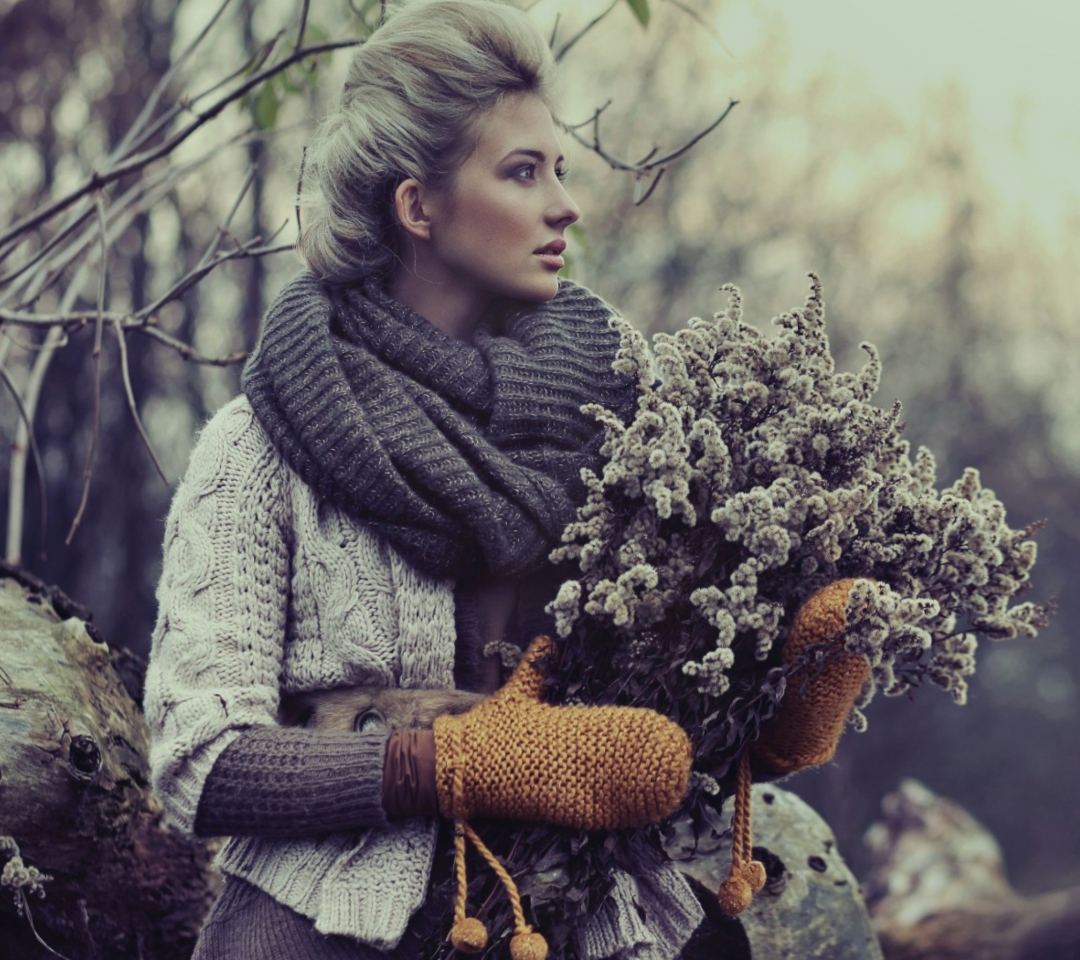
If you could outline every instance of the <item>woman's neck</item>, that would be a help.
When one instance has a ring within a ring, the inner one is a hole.
[[[428,273],[433,271],[399,269],[390,281],[388,292],[394,299],[415,311],[437,329],[456,339],[471,343],[481,319],[490,305],[490,298],[454,282],[452,278],[428,278]]]

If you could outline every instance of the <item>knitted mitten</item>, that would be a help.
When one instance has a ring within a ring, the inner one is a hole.
[[[761,735],[751,748],[753,766],[760,771],[785,774],[827,762],[832,758],[853,706],[870,674],[870,666],[864,657],[844,650],[839,634],[845,624],[845,605],[855,579],[843,579],[826,586],[811,596],[800,608],[782,652],[783,661],[788,664],[813,644],[832,644],[825,648],[825,661],[820,667],[800,668],[788,678],[787,691],[775,716],[762,727]]]
[[[463,953],[479,953],[487,944],[487,930],[479,919],[466,916],[465,842],[467,837],[501,880],[510,897],[516,929],[509,946],[512,960],[543,960],[547,953],[546,940],[525,923],[520,897],[512,879],[466,821],[475,816],[491,816],[589,829],[615,829],[653,824],[674,811],[687,790],[692,757],[689,738],[677,724],[651,710],[639,708],[550,706],[541,701],[544,676],[537,662],[554,652],[554,641],[542,635],[533,642],[505,686],[462,716],[443,715],[435,720],[436,780],[440,812],[455,821],[455,862],[458,890],[450,941]]]
[[[455,820],[483,816],[542,822],[590,830],[635,827],[657,822],[674,811],[687,790],[691,760],[690,739],[678,725],[650,709],[624,707],[551,706],[540,701],[544,677],[536,662],[554,651],[554,642],[545,636],[535,639],[509,680],[496,694],[460,716],[444,715],[434,721],[437,787],[441,813]]]
[[[800,667],[789,676],[787,690],[774,717],[762,726],[759,738],[739,760],[732,829],[732,862],[728,877],[722,882],[718,894],[722,909],[731,917],[742,912],[767,881],[763,864],[752,859],[751,820],[751,769],[760,774],[787,774],[831,760],[854,704],[871,672],[865,657],[844,650],[840,633],[844,626],[846,601],[855,580],[845,579],[830,584],[812,595],[800,608],[782,652],[784,664],[792,662],[812,645],[822,645],[826,659],[819,667]]]

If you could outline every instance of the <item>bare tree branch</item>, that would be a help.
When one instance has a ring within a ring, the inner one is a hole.
[[[143,333],[171,348],[185,360],[203,365],[225,367],[244,362],[247,357],[247,352],[239,352],[228,354],[223,357],[210,357],[200,353],[193,347],[165,333],[156,326],[133,326],[128,329]]]
[[[609,15],[621,0],[612,0],[609,6],[568,40],[553,56],[557,62],[561,61],[572,48],[585,36]]]
[[[149,454],[160,477],[165,485],[169,487],[169,481],[140,418],[131,381],[126,342],[126,334],[121,324],[114,322],[113,327],[116,334],[119,348],[122,376],[129,407],[138,432]]]
[[[294,53],[302,48],[304,37],[306,30],[310,0],[303,0],[300,22],[297,38],[294,48]]]
[[[94,369],[93,426],[90,445],[84,470],[82,492],[79,507],[65,539],[65,546],[69,546],[83,518],[88,501],[94,461],[100,436],[101,391],[104,317],[104,305],[107,282],[109,247],[108,230],[103,202],[99,193],[96,200],[100,225],[101,245],[100,276],[98,290],[98,304],[96,321],[94,346],[92,354]]]
[[[173,62],[155,85],[143,107],[129,129],[113,151],[110,158],[114,160],[123,157],[132,146],[142,129],[148,124],[166,89],[204,40],[233,0],[224,0],[203,28]]]
[[[610,106],[610,101],[595,111],[592,117],[582,123],[570,124],[560,122],[560,126],[581,144],[599,156],[614,170],[633,173],[635,178],[635,206],[644,203],[653,192],[668,164],[681,157],[705,137],[721,125],[739,101],[733,99],[719,118],[680,147],[658,158],[653,159],[659,148],[654,148],[640,161],[636,163],[618,158],[604,149],[601,143],[599,127],[600,115]],[[591,125],[593,129],[591,142],[578,132],[582,127]],[[650,185],[645,188],[646,181]]]
[[[299,50],[273,66],[259,72],[218,100],[204,111],[193,111],[194,119],[159,145],[135,156],[102,172],[96,172],[81,186],[13,225],[0,239],[0,261],[10,253],[12,241],[43,224],[84,197],[124,177],[137,172],[151,163],[169,154],[199,129],[219,114],[228,106],[262,83],[296,63],[315,55],[357,45],[359,40],[328,42]]]
[[[175,284],[164,294],[151,304],[138,310],[125,326],[135,327],[144,326],[167,304],[176,300],[219,266],[232,260],[253,258],[293,250],[296,245],[291,243],[272,246],[254,246],[262,240],[256,237],[232,250],[217,256],[205,263],[201,263]],[[284,227],[275,232],[275,237]]]
[[[43,460],[36,440],[32,418],[17,387],[13,382],[4,367],[0,364],[0,378],[15,401],[34,461],[38,479],[40,506],[40,541],[44,546],[47,527],[47,495]],[[19,506],[18,523],[14,523],[9,511],[9,527],[6,554],[8,561],[17,564],[21,561],[22,505],[22,486],[16,491],[9,489],[9,500],[17,493]],[[20,454],[18,437],[13,446],[15,455]]]
[[[304,177],[306,165],[307,146],[302,147],[296,194],[295,211],[297,230],[297,237],[299,238],[302,232],[301,215],[301,201]]]

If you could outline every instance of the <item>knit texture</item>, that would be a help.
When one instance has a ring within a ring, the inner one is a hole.
[[[821,665],[800,668],[788,678],[787,691],[774,718],[763,726],[759,740],[753,745],[754,761],[776,772],[788,773],[827,762],[832,758],[853,706],[871,672],[866,658],[843,649],[841,633],[845,625],[845,610],[849,593],[856,579],[841,579],[819,590],[800,607],[783,651],[783,662],[790,663],[814,645],[821,645],[825,659]]]
[[[239,820],[218,804],[244,806],[245,786],[274,777],[274,750],[264,766],[248,748],[276,724],[281,695],[355,684],[439,688],[453,685],[455,621],[468,637],[476,612],[467,602],[456,612],[451,581],[424,576],[364,526],[318,498],[279,455],[242,396],[225,406],[203,429],[167,519],[158,613],[146,682],[145,710],[152,737],[151,764],[154,788],[174,822],[186,830]],[[244,879],[274,899],[236,905],[237,915],[217,910],[208,942],[222,944],[221,952],[199,954],[200,959],[224,957],[271,958],[277,923],[287,924],[284,957],[309,957],[298,944],[338,944],[330,935],[342,934],[405,957],[420,955],[413,933],[449,906],[427,903],[437,828],[434,821],[408,820],[383,829],[358,829],[370,798],[381,787],[382,763],[364,768],[357,757],[358,794],[343,801],[358,828],[306,838],[237,836],[228,842],[217,864],[230,877]],[[693,892],[669,863],[650,867],[665,876],[663,888],[643,880],[634,900],[609,900],[604,913],[645,910],[652,939],[665,941],[664,917],[693,909]],[[268,800],[283,806],[259,822],[270,832],[278,830],[292,801],[283,793]],[[223,763],[221,783],[201,802],[215,763],[234,742],[238,746]],[[633,944],[602,937],[616,957]],[[285,732],[295,746],[306,731]],[[325,756],[314,750],[310,758],[317,769]],[[281,747],[300,761],[286,739]]]
[[[579,471],[598,467],[602,430],[580,407],[593,401],[628,415],[636,396],[629,379],[611,371],[621,335],[610,326],[612,308],[584,289],[563,280],[556,297],[506,321],[502,329],[479,328],[472,344],[456,340],[387,295],[374,280],[350,288],[331,288],[305,272],[286,286],[267,313],[257,347],[244,370],[243,387],[275,447],[315,493],[389,540],[404,557],[430,575],[462,577],[484,570],[503,576],[516,577],[540,568],[584,497]]]
[[[354,830],[363,827],[388,827],[381,781],[368,773],[380,770],[387,747],[388,733],[329,733],[303,729],[260,726],[245,731],[219,756],[203,787],[194,832],[207,837],[243,834],[276,838],[301,838],[329,832]]]
[[[242,396],[225,406],[203,430],[167,520],[159,604],[145,691],[146,714],[152,737],[151,764],[154,786],[169,813],[185,831],[193,831],[204,785],[220,754],[247,730],[276,726],[281,694],[353,684],[441,688],[452,687],[455,639],[452,582],[422,575],[385,542],[315,494],[281,459]],[[228,842],[217,863],[224,872],[244,878],[314,922],[321,933],[348,934],[385,950],[399,941],[411,916],[425,902],[437,828],[432,820],[411,819],[380,828],[359,829],[366,803],[360,802],[355,829],[300,838],[237,836]],[[355,776],[371,780],[359,792],[369,796],[381,790],[382,760],[354,769]],[[258,775],[267,779],[274,771],[276,752]]]
[[[448,818],[465,820],[483,816],[549,823],[589,830],[638,827],[657,822],[675,809],[687,790],[691,760],[690,740],[681,728],[655,711],[628,707],[555,707],[542,702],[544,676],[537,663],[554,652],[554,641],[542,636],[532,643],[510,680],[495,694],[461,716],[442,715],[435,721],[436,777],[440,810]]]
[[[670,960],[681,955],[681,949],[704,919],[704,912],[683,878],[669,864],[660,861],[655,851],[639,841],[634,851],[635,859],[632,871],[616,871],[612,892],[600,907],[579,930],[576,938],[579,953],[583,960]]]

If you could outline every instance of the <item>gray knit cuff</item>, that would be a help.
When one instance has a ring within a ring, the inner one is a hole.
[[[669,863],[641,864],[635,875],[616,869],[612,891],[599,910],[588,918],[579,929],[577,935],[579,952],[583,960],[674,960],[705,917],[701,906],[685,878]]]
[[[280,839],[310,837],[318,834],[388,826],[382,803],[382,776],[388,733],[380,730],[367,733],[334,733],[304,729],[267,726],[247,729],[218,757],[204,785],[196,817],[195,833],[200,836],[260,836]]]

